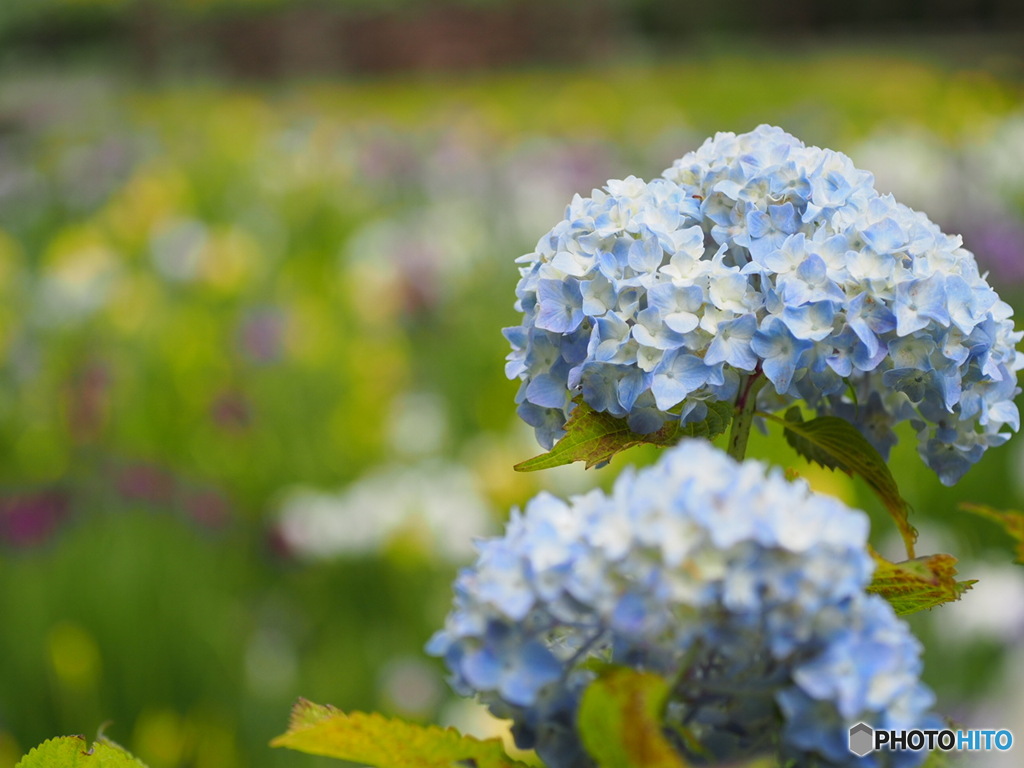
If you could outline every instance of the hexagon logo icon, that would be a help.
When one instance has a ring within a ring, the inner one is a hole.
[[[870,726],[861,722],[850,728],[849,735],[849,751],[862,758],[873,750],[874,741],[873,736],[874,731]]]

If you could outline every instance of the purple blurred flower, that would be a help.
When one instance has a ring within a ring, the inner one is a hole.
[[[17,548],[28,548],[41,545],[51,538],[61,523],[70,515],[70,499],[65,492],[54,489],[18,493],[0,498],[0,544],[7,544]]]

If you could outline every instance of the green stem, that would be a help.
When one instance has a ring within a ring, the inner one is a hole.
[[[758,371],[753,374],[742,378],[736,404],[735,412],[730,431],[727,453],[738,461],[742,461],[745,457],[750,432],[756,410],[757,393],[768,380]]]

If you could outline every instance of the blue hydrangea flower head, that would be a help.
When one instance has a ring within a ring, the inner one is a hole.
[[[946,484],[954,484],[988,447],[1003,443],[1018,426],[1016,373],[1024,366],[1010,308],[992,289],[959,238],[943,234],[927,217],[875,191],[871,174],[857,169],[843,153],[807,146],[780,129],[764,125],[747,134],[719,133],[649,183],[631,176],[571,201],[564,217],[520,262],[517,304],[523,323],[504,332],[512,347],[505,373],[522,383],[516,397],[519,412],[547,449],[560,438],[577,396],[597,410],[628,419],[634,431],[654,432],[668,420],[695,418],[694,403],[734,398],[742,376],[765,376],[773,385],[761,390],[759,406],[773,411],[803,399],[822,413],[847,417],[887,456],[895,423],[909,420],[918,433],[920,454]]]
[[[593,659],[660,673],[674,682],[667,713],[671,734],[685,727],[705,751],[694,755],[680,738],[674,745],[693,764],[719,763],[772,753],[801,765],[889,768],[920,765],[924,755],[913,752],[880,753],[857,759],[845,747],[848,728],[861,721],[883,728],[933,727],[931,692],[919,682],[921,647],[884,599],[864,593],[874,567],[866,550],[867,516],[755,462],[738,463],[703,441],[686,441],[664,453],[657,465],[619,477],[610,495],[597,490],[566,502],[543,493],[512,517],[504,536],[480,542],[478,562],[457,577],[453,609],[427,649],[446,661],[456,691],[476,695],[499,717],[512,719],[518,745],[535,749],[550,768],[590,767],[574,725],[582,691],[594,678]]]

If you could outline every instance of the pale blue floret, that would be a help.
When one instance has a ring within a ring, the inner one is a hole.
[[[811,407],[817,407],[822,398],[829,396],[838,396],[847,392],[848,386],[841,375],[837,374],[833,366],[841,367],[843,362],[842,351],[827,344],[818,343],[808,352],[806,373],[793,385],[801,396]]]
[[[886,349],[879,339],[896,329],[896,318],[888,308],[869,293],[865,292],[857,295],[846,303],[846,321],[864,345],[863,351],[855,361],[861,371],[874,370],[884,357]],[[881,357],[877,357],[879,350],[881,350]]]
[[[654,396],[649,389],[645,389],[634,402],[627,419],[628,427],[637,434],[650,434],[662,428],[670,417],[666,412],[658,408]],[[695,405],[705,405],[702,403],[695,403]]]
[[[522,325],[504,331],[511,347],[505,374],[523,382],[516,403],[545,446],[557,439],[578,398],[645,428],[695,412],[692,404],[734,398],[744,375],[766,375],[775,387],[761,389],[759,407],[775,410],[803,398],[823,413],[849,414],[854,390],[863,402],[878,391],[878,404],[894,422],[913,420],[922,457],[949,483],[1020,423],[1014,403],[1016,373],[1024,367],[1011,309],[988,284],[959,238],[946,235],[924,216],[875,191],[871,174],[860,170],[842,153],[806,146],[777,127],[761,126],[746,134],[721,133],[676,162],[653,182],[629,177],[571,201],[564,218],[519,262],[521,278],[515,294]],[[587,373],[593,363],[621,366],[634,372]],[[710,368],[704,381],[694,357]]]
[[[661,265],[664,253],[660,242],[647,227],[642,227],[639,233],[640,239],[635,240],[630,244],[627,259],[628,266],[638,274],[655,272]]]
[[[908,368],[929,371],[932,367],[930,362],[937,346],[934,340],[929,335],[919,335],[914,337],[902,338],[896,338],[888,343],[888,356],[895,368]]]
[[[779,317],[795,338],[813,341],[821,341],[833,335],[833,327],[836,314],[836,305],[830,301],[820,301],[812,304],[804,304],[797,306],[785,305]]]
[[[848,325],[839,333],[816,347],[818,353],[828,366],[840,379],[844,379],[852,375],[854,370],[854,358],[861,342]]]
[[[680,403],[690,394],[709,382],[718,369],[707,366],[702,359],[693,355],[675,351],[665,356],[653,372],[651,387],[658,408],[667,411]]]
[[[785,239],[779,247],[756,256],[752,254],[751,262],[742,268],[745,273],[776,274],[782,275],[797,269],[807,256],[807,241],[803,232],[799,232]]]
[[[583,320],[582,299],[579,283],[568,281],[540,280],[538,284],[538,295],[539,301],[537,322],[537,327],[556,333],[569,333],[575,330]]]
[[[897,284],[894,311],[896,318],[896,332],[898,336],[903,337],[924,329],[934,322],[944,327],[949,325],[950,319],[947,309],[947,299],[945,289],[945,279],[940,275],[933,275],[926,278],[905,281]]]
[[[758,361],[758,356],[751,347],[751,342],[757,329],[757,320],[753,314],[747,314],[738,318],[721,323],[717,326],[717,332],[710,344],[704,358],[705,363],[709,365],[725,362],[738,370],[753,371]]]
[[[623,372],[617,384],[618,401],[628,415],[633,411],[638,399],[651,388],[650,374],[645,373],[636,368],[628,367]]]
[[[979,323],[983,321],[998,300],[996,293],[986,285],[979,285],[971,286],[965,279],[958,275],[954,275],[945,279],[945,289],[948,305],[948,310],[951,322],[964,334],[969,334]]]
[[[582,311],[587,316],[596,318],[604,316],[609,310],[613,310],[618,304],[618,293],[612,283],[602,274],[598,273],[590,279],[581,281],[580,286],[582,301]]]
[[[607,412],[618,417],[625,417],[642,390],[644,383],[644,374],[635,368],[605,363],[589,362],[582,365],[581,380],[581,389],[584,399],[596,410]]]
[[[852,165],[845,156],[826,149],[821,154],[819,172],[813,174],[810,182],[811,196],[817,207],[822,209],[837,208],[845,204],[853,192],[856,185],[864,180],[855,175]]]
[[[526,327],[520,326],[515,326],[502,329],[503,334],[508,342],[512,345],[514,351],[508,355],[505,370],[506,377],[510,379],[518,379],[524,374],[529,375],[528,368],[525,362],[528,331]]]
[[[523,514],[513,513],[504,537],[480,542],[480,558],[456,580],[454,604],[443,629],[430,640],[427,651],[444,659],[457,692],[476,695],[497,716],[510,719],[518,746],[536,749],[548,768],[590,768],[594,764],[583,749],[575,725],[581,694],[595,677],[593,661],[639,667],[675,681],[665,714],[668,735],[685,724],[694,742],[669,737],[687,764],[729,764],[772,755],[802,765],[867,767],[846,750],[845,734],[853,722],[907,729],[931,726],[932,694],[919,682],[921,647],[885,601],[865,593],[874,565],[865,548],[869,524],[865,515],[755,462],[738,464],[703,441],[687,441],[665,452],[655,466],[619,476],[610,495],[597,490],[565,502],[545,493],[531,500]],[[923,754],[883,753],[885,765],[918,766]]]
[[[683,334],[690,332],[699,325],[700,317],[697,313],[703,306],[705,302],[703,290],[698,286],[677,286],[671,283],[660,283],[650,288],[647,295],[650,308],[658,311],[661,321],[673,332]]]
[[[809,253],[799,264],[795,270],[779,277],[776,283],[777,290],[787,305],[795,307],[814,302],[841,302],[846,299],[845,292],[829,277],[826,263],[818,254]]]
[[[859,250],[849,250],[846,254],[846,271],[849,278],[849,282],[860,289],[870,291],[883,301],[891,301],[894,283],[901,259],[890,253],[877,253],[867,248]]]
[[[664,351],[677,349],[685,343],[682,334],[674,330],[667,325],[661,312],[655,307],[651,306],[639,312],[636,316],[635,325],[632,326],[632,334],[638,343],[644,346]]]
[[[907,237],[901,226],[892,218],[885,218],[868,226],[863,230],[862,235],[865,242],[874,253],[879,255],[896,253],[907,244]]]
[[[592,361],[622,364],[630,364],[636,362],[636,343],[632,338],[630,325],[617,312],[611,311],[596,320],[591,335],[588,348],[588,356]]]
[[[813,348],[812,341],[796,338],[786,323],[778,317],[773,316],[766,319],[761,328],[754,335],[751,342],[751,349],[762,359],[762,368],[766,376],[775,386],[777,393],[784,395],[789,393],[791,385],[798,369],[802,368],[806,363],[809,351]]]
[[[708,291],[708,296],[711,306],[718,310],[740,314],[759,310],[763,304],[763,299],[758,292],[751,290],[748,279],[737,269],[730,269],[717,268],[711,274]]]
[[[525,399],[534,404],[545,408],[558,409],[565,407],[568,394],[563,380],[546,372],[531,379],[525,390]]]
[[[517,414],[525,423],[534,428],[538,443],[544,448],[549,450],[560,439],[565,435],[564,425],[566,420],[562,409],[546,408],[527,402],[520,402],[517,406]]]
[[[629,249],[635,241],[619,238],[597,251],[596,257],[598,272],[608,280],[616,291],[621,291],[623,288],[634,284],[635,273],[629,265]]]
[[[557,681],[562,672],[562,665],[543,642],[529,642],[516,652],[503,654],[503,665],[497,687],[498,693],[508,702],[513,705],[527,705],[534,701],[539,691],[547,685]]]
[[[777,250],[789,235],[796,233],[800,224],[793,204],[788,202],[782,205],[769,205],[766,213],[757,208],[746,216],[747,230],[746,236],[736,238],[737,243],[748,247],[753,258],[757,260]]]

